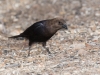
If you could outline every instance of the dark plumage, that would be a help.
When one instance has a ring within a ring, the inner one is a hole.
[[[47,48],[44,46],[46,46],[46,42],[60,29],[64,28],[67,29],[67,27],[66,23],[64,19],[56,18],[53,19],[43,20],[35,23],[28,28],[22,33],[20,35],[9,37],[10,38],[14,38],[23,37],[29,40],[29,51],[28,56],[30,53],[30,49],[31,45],[35,42],[42,42],[43,47]],[[47,49],[47,50],[49,53],[51,52]]]

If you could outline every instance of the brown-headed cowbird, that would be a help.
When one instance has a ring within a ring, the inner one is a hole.
[[[45,45],[46,47],[46,42],[59,30],[63,28],[67,29],[66,21],[63,19],[59,18],[55,18],[53,19],[43,20],[35,23],[28,28],[22,33],[16,36],[13,36],[9,38],[14,38],[23,37],[29,40],[29,48],[28,57],[30,54],[30,49],[31,45],[35,42],[42,42],[43,47],[46,48]],[[50,53],[49,49],[45,49],[49,52],[47,53]]]

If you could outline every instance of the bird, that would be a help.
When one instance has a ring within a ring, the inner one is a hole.
[[[48,19],[39,21],[33,24],[29,27],[23,32],[18,35],[9,37],[10,38],[24,38],[30,41],[29,42],[28,44],[29,46],[28,56],[30,56],[30,49],[33,43],[38,42],[40,43],[41,42],[43,47],[44,47],[50,55],[51,51],[50,53],[49,49],[46,48],[46,43],[58,30],[63,29],[68,29],[68,27],[65,20],[61,18],[51,18],[53,19]]]

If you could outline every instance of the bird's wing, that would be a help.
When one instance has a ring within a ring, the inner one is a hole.
[[[43,23],[44,22],[40,22],[33,24],[33,25],[26,29],[23,33],[24,35],[29,36],[27,35],[32,36],[30,35],[35,36],[37,34],[38,35],[42,32],[45,26]]]

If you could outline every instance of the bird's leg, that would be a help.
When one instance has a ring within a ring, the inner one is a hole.
[[[46,42],[43,42],[42,45],[47,51],[50,55],[51,53],[47,47],[46,46]]]
[[[28,55],[29,57],[30,55],[30,50],[31,46],[29,46]]]
[[[32,43],[33,42],[29,41],[29,47],[28,56],[30,56],[30,52]]]

